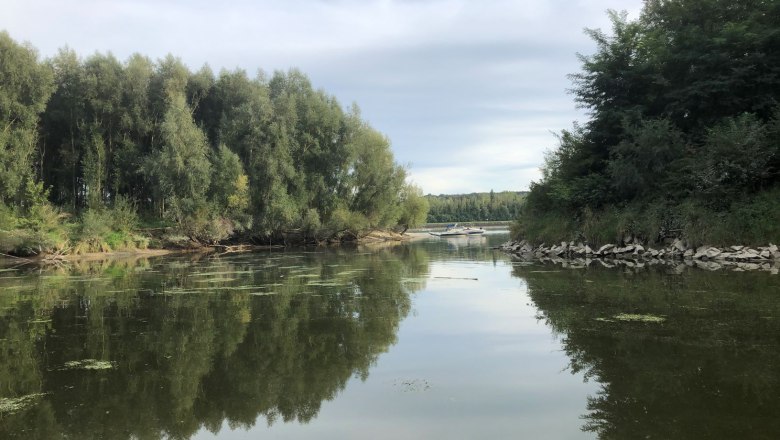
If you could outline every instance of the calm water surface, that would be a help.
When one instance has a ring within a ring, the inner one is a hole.
[[[270,438],[364,439],[642,438],[687,439],[780,438],[780,277],[766,273],[705,272],[691,269],[679,273],[666,269],[574,269],[515,261],[490,247],[507,240],[506,233],[474,238],[435,239],[385,248],[291,250],[217,257],[189,256],[73,263],[61,269],[37,270],[0,264],[0,438],[47,439],[241,439]]]

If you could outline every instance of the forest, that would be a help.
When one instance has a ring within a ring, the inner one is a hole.
[[[427,223],[491,221],[508,221],[516,219],[519,214],[525,196],[524,192],[501,191],[497,193],[492,190],[488,193],[478,193],[451,195],[426,195],[429,207]]]
[[[559,146],[546,157],[541,180],[532,184],[521,215],[514,228],[514,236],[537,242],[573,239],[596,243],[636,240],[654,242],[673,237],[683,237],[692,244],[757,244],[780,241],[780,131],[780,2],[755,0],[737,2],[722,0],[647,0],[639,18],[630,21],[625,13],[610,12],[612,31],[586,30],[597,46],[593,55],[580,55],[581,71],[570,76],[575,101],[588,111],[589,120],[559,134]]]
[[[66,47],[49,59],[41,60],[32,45],[15,42],[6,31],[0,34],[0,252],[20,254],[103,251],[147,246],[150,240],[139,228],[163,227],[199,245],[234,240],[261,243],[283,242],[293,235],[304,242],[354,238],[371,229],[413,226],[426,220],[427,204],[419,188],[406,183],[406,169],[395,162],[388,139],[363,120],[356,104],[345,110],[334,96],[313,88],[309,79],[298,70],[250,76],[242,69],[213,72],[207,64],[194,73],[173,54],[156,61],[136,53],[122,63],[111,54],[96,53],[85,58]]]

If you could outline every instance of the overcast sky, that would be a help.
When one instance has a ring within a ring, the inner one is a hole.
[[[595,44],[582,32],[585,27],[609,29],[606,9],[626,10],[635,19],[642,5],[642,0],[471,0],[290,0],[284,1],[230,0],[3,0],[0,24],[17,41],[30,41],[46,58],[67,44],[82,56],[110,51],[122,61],[135,51],[156,59],[171,53],[179,57],[194,71],[207,62],[214,70],[242,68],[252,74],[261,68],[267,72],[297,67],[309,76],[314,86],[337,96],[345,108],[355,101],[370,124],[390,138],[397,162],[410,165],[411,180],[431,194],[527,189],[530,182],[539,178],[544,151],[557,145],[553,133],[571,127],[573,120],[586,121],[586,115],[575,107],[567,75],[580,69],[575,53],[592,54]]]

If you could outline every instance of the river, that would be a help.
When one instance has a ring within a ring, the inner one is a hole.
[[[508,239],[506,232],[490,232],[483,237],[430,239],[395,246],[271,251],[251,254],[190,255],[75,262],[47,269],[0,265],[0,439],[252,439],[256,438],[305,439],[538,439],[689,439],[780,438],[780,277],[764,272],[673,270],[662,267],[609,269],[593,265],[585,269],[517,261],[491,248]]]

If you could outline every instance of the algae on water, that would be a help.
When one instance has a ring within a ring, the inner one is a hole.
[[[70,361],[65,363],[62,369],[67,370],[72,369],[95,370],[104,370],[111,369],[115,368],[116,364],[114,362],[91,359],[82,359],[84,360]]]
[[[664,317],[654,315],[646,314],[630,314],[622,313],[614,316],[614,319],[622,321],[644,322],[651,323],[660,323],[665,321]]]
[[[45,395],[44,393],[36,393],[12,398],[0,398],[0,414],[13,413],[24,410],[36,404],[41,397]]]

